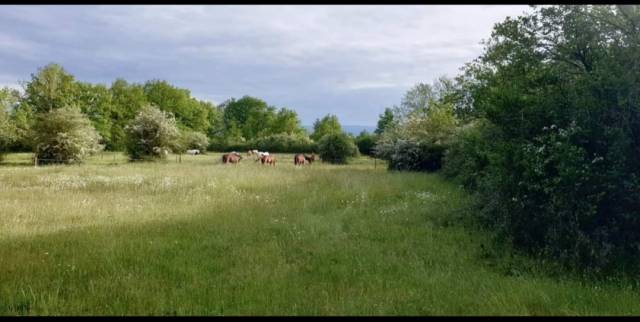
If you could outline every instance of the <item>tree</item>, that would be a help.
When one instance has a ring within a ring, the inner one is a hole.
[[[102,150],[103,146],[99,143],[100,137],[93,126],[91,122],[78,108],[68,106],[50,110],[50,111],[37,114],[34,126],[34,140],[35,152],[39,162],[43,164],[50,163],[75,163],[82,162],[86,157]]]
[[[146,105],[140,111],[130,124],[125,127],[127,135],[127,152],[132,159],[160,159],[165,158],[169,151],[176,148],[180,133],[176,125],[176,121],[172,114],[163,111],[152,105]]]
[[[36,74],[31,74],[31,81],[25,84],[25,100],[36,113],[50,112],[54,109],[74,105],[76,102],[76,84],[73,76],[65,71],[60,65],[52,63],[40,68]]]
[[[190,149],[199,149],[202,153],[206,152],[207,148],[209,144],[209,141],[206,135],[200,132],[190,131],[183,131],[182,137],[183,143],[185,150]]]
[[[88,116],[95,128],[101,136],[106,148],[111,150],[115,145],[111,142],[111,132],[113,127],[111,114],[112,102],[112,94],[106,86],[102,85],[95,85],[88,83],[80,82],[76,84],[77,88],[77,96],[76,103],[84,114]]]
[[[363,130],[356,138],[355,141],[361,154],[369,155],[373,155],[375,146],[376,136],[367,132]]]
[[[338,120],[337,116],[329,114],[321,119],[316,119],[313,125],[314,131],[310,137],[315,141],[319,141],[322,137],[328,134],[337,134],[343,132],[342,128]]]
[[[272,134],[281,134],[296,135],[300,135],[304,134],[304,130],[301,125],[296,112],[285,108],[281,108],[275,116],[275,117],[271,125],[270,132]]]
[[[0,108],[0,161],[2,161],[4,153],[11,144],[15,141],[16,137],[16,131],[15,126],[12,122],[7,112],[4,108]]]
[[[191,97],[189,90],[175,87],[165,81],[159,80],[153,80],[145,83],[143,89],[148,102],[152,103],[160,109],[164,111],[170,112],[175,115],[176,120],[179,124],[196,131],[206,131],[208,127],[207,109],[197,100]]]
[[[249,96],[244,96],[237,100],[232,98],[222,104],[224,111],[223,117],[226,129],[237,129],[240,133],[241,137],[246,140],[250,140],[258,137],[261,135],[267,135],[274,117],[275,110],[273,107],[269,107],[265,101]]]
[[[125,128],[128,123],[133,120],[142,107],[148,104],[142,85],[136,84],[129,84],[125,79],[116,79],[111,85],[109,89],[111,96],[111,127],[110,140],[107,147],[112,150],[124,150],[126,147],[126,137]]]
[[[633,267],[637,265],[640,252],[640,224],[635,210],[640,208],[640,69],[637,63],[640,57],[639,6],[539,6],[530,14],[505,20],[496,25],[482,55],[466,67],[465,73],[474,79],[468,86],[471,93],[475,117],[484,118],[489,126],[479,127],[475,133],[462,136],[463,142],[456,145],[456,155],[467,160],[477,160],[478,164],[467,164],[462,174],[474,176],[461,181],[471,183],[480,201],[480,218],[518,248],[536,254],[543,254],[572,267],[605,271],[621,266]],[[483,139],[487,138],[483,144],[465,144]]]
[[[379,135],[383,133],[385,129],[393,125],[394,120],[393,115],[393,110],[390,108],[385,108],[383,114],[380,114],[376,129],[374,133]]]
[[[318,149],[321,159],[330,163],[337,164],[343,164],[347,163],[349,158],[358,155],[358,150],[352,138],[344,133],[335,133],[330,133],[323,136],[318,143]]]

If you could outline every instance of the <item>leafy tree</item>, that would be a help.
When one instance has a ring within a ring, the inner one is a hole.
[[[81,162],[88,156],[102,150],[103,146],[99,144],[100,137],[86,115],[84,115],[77,107],[61,107],[46,112],[38,113],[34,125],[34,139],[35,152],[39,162],[43,164],[50,163],[76,163]]]
[[[290,135],[300,135],[304,134],[304,130],[301,125],[297,114],[295,111],[284,108],[282,108],[276,114],[270,128],[270,133],[275,134],[280,134],[282,133]]]
[[[374,133],[379,135],[383,133],[385,129],[392,125],[394,121],[393,114],[393,110],[390,108],[385,108],[385,111],[379,117],[378,124],[377,122],[377,127]]]
[[[355,141],[360,153],[367,155],[372,155],[374,154],[374,150],[376,138],[376,136],[367,132],[363,130],[356,138]]]
[[[607,270],[623,265],[634,267],[640,254],[640,223],[637,218],[640,201],[640,104],[639,29],[640,11],[638,6],[539,6],[530,14],[506,20],[496,25],[481,57],[466,67],[466,75],[474,80],[468,84],[473,103],[474,115],[486,119],[492,132],[470,136],[469,140],[487,137],[481,145],[461,144],[456,152],[479,163],[464,166],[473,171],[463,172],[464,176],[474,173],[475,178],[462,178],[474,185],[481,203],[481,218],[518,248],[537,254],[543,254],[573,267]]]
[[[3,159],[3,153],[17,140],[17,130],[14,122],[10,116],[10,111],[14,110],[20,97],[18,91],[5,87],[0,90],[0,161]]]
[[[344,133],[337,133],[333,132],[325,135],[318,141],[318,149],[320,157],[324,161],[335,164],[347,164],[349,157],[357,156],[358,150],[352,138]]]
[[[76,84],[77,88],[77,96],[76,103],[84,114],[88,116],[95,128],[102,138],[104,143],[109,150],[114,146],[111,142],[111,133],[113,125],[111,116],[112,100],[112,94],[106,86],[102,85],[96,85],[80,82]]]
[[[184,131],[182,134],[183,145],[185,150],[190,149],[197,149],[201,151],[201,153],[205,153],[209,145],[209,141],[206,135],[200,132],[190,131]]]
[[[338,120],[337,116],[329,114],[321,119],[316,119],[313,125],[314,131],[312,135],[310,136],[313,140],[318,141],[324,136],[328,134],[337,134],[343,132],[342,128]]]
[[[129,84],[125,79],[116,79],[111,85],[109,89],[111,93],[111,123],[110,140],[107,147],[112,150],[124,150],[126,145],[126,137],[125,128],[128,123],[133,120],[142,107],[148,104],[143,87],[138,84]]]
[[[147,101],[153,104],[164,111],[174,113],[177,123],[196,131],[206,131],[208,127],[208,120],[207,116],[208,110],[197,100],[191,97],[189,90],[175,87],[165,81],[157,80],[153,80],[145,83],[143,88]]]
[[[152,105],[147,105],[142,108],[138,114],[125,129],[127,136],[127,152],[132,159],[145,159],[149,160],[166,158],[167,153],[173,149],[175,149],[180,138],[180,133],[177,127],[175,119],[172,114],[163,111]]]
[[[65,71],[60,65],[52,63],[40,68],[36,74],[32,74],[30,82],[26,83],[25,88],[25,100],[36,113],[50,112],[54,109],[74,105],[76,102],[76,84],[73,76]]]
[[[7,112],[4,108],[0,110],[0,161],[2,161],[4,153],[10,145],[15,141],[16,137],[16,133],[15,126],[12,122]]]
[[[454,132],[458,122],[455,116],[454,105],[448,98],[447,94],[451,92],[452,82],[445,78],[440,78],[431,85],[419,84],[408,91],[401,105],[404,109],[394,111],[392,124],[388,125],[376,141],[375,151],[377,156],[388,161],[389,168],[395,170],[435,171],[441,168],[444,155],[449,143],[449,139]]]
[[[246,140],[248,140],[259,137],[261,135],[267,135],[274,118],[275,108],[268,106],[266,102],[257,98],[245,96],[237,100],[231,99],[222,104],[224,111],[223,119],[228,130],[236,129],[240,132],[240,136]]]

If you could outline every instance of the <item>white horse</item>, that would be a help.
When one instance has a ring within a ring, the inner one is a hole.
[[[197,155],[201,154],[200,151],[201,150],[195,149],[190,149],[192,150],[187,150],[186,153],[190,155]]]

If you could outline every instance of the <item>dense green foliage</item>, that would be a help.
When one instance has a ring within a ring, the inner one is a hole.
[[[344,164],[348,162],[349,158],[354,157],[358,155],[358,149],[352,138],[344,133],[331,133],[323,136],[318,143],[318,150],[321,160],[334,164]]]
[[[482,55],[464,68],[464,73],[453,80],[441,78],[432,85],[419,84],[407,92],[401,103],[380,116],[379,128],[384,128],[376,145],[376,154],[387,161],[390,169],[405,170],[437,170],[444,163],[444,174],[476,193],[480,206],[479,217],[497,232],[499,236],[531,254],[541,255],[575,268],[603,271],[620,267],[631,268],[638,264],[640,252],[640,92],[640,68],[637,62],[640,57],[640,6],[549,6],[536,8],[532,13],[505,21],[496,25]]]
[[[377,138],[375,134],[371,134],[366,131],[363,131],[354,139],[360,153],[366,155],[373,155],[375,151],[374,150],[376,139]]]
[[[377,127],[374,133],[378,135],[382,134],[388,127],[392,126],[392,125],[394,121],[393,114],[393,110],[390,108],[385,108],[383,114],[379,115],[379,119],[377,123]]]
[[[169,152],[177,150],[181,152],[186,149],[180,140],[180,133],[176,125],[176,120],[171,113],[165,112],[152,105],[146,105],[140,111],[133,121],[124,128],[127,134],[127,152],[131,159],[135,160],[140,159],[146,160],[151,159],[160,159],[165,158]]]
[[[125,128],[145,105],[152,104],[161,110],[174,115],[177,127],[185,133],[203,133],[207,138],[209,147],[225,150],[232,146],[247,145],[254,141],[274,141],[273,137],[283,138],[273,146],[289,145],[284,150],[294,149],[296,145],[303,145],[307,150],[316,143],[307,144],[308,138],[296,112],[287,108],[278,109],[257,98],[245,96],[237,100],[232,98],[217,106],[212,103],[195,99],[189,90],[177,87],[163,80],[151,80],[140,84],[130,83],[123,79],[117,79],[109,86],[78,81],[58,64],[49,64],[39,69],[24,86],[24,95],[4,87],[1,97],[3,105],[10,116],[10,121],[13,131],[12,140],[4,145],[1,151],[10,150],[24,151],[33,149],[33,136],[32,127],[38,114],[67,106],[77,106],[91,121],[101,138],[101,142],[107,150],[122,151],[126,149],[127,139]],[[173,150],[182,150],[182,143],[177,141],[173,143]]]
[[[328,134],[335,134],[343,132],[342,128],[338,120],[337,116],[329,114],[325,116],[321,119],[315,119],[313,126],[313,132],[310,136],[313,140],[318,141],[323,137]]]
[[[77,163],[81,162],[89,156],[102,150],[103,146],[99,144],[100,136],[92,125],[88,117],[77,108],[73,107],[61,107],[44,112],[38,113],[33,129],[34,135],[34,143],[36,155],[40,164],[55,163]]]
[[[524,250],[556,259],[572,267],[587,268],[599,271],[613,269],[633,269],[640,257],[640,138],[640,71],[637,62],[640,57],[639,21],[640,11],[637,6],[555,6],[537,9],[531,14],[502,22],[496,26],[483,55],[466,68],[466,77],[472,81],[468,87],[473,98],[473,116],[483,119],[483,126],[461,130],[447,158],[451,163],[446,171],[477,193],[480,201],[482,218],[502,236]]]
[[[380,134],[375,146],[376,155],[381,158],[387,160],[389,169],[394,170],[435,171],[441,168],[444,152],[448,146],[449,140],[455,129],[458,122],[455,116],[453,104],[445,99],[450,90],[448,86],[449,80],[445,78],[441,78],[432,85],[426,84],[418,84],[407,92],[400,105],[393,108],[393,118],[395,122],[386,124],[384,131]],[[385,114],[380,115],[381,121],[389,117]]]

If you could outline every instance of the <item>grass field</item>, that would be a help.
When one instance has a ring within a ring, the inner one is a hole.
[[[183,156],[180,164],[173,157],[159,163],[127,163],[122,154],[109,153],[91,158],[85,165],[33,167],[27,154],[9,154],[0,167],[0,315],[539,315],[640,314],[640,293],[635,285],[612,281],[590,282],[568,277],[553,277],[534,268],[526,259],[501,255],[488,249],[487,235],[464,223],[465,214],[472,210],[467,196],[456,187],[433,174],[387,172],[379,162],[375,169],[373,160],[362,157],[346,167],[318,163],[302,168],[294,168],[291,155],[277,155],[278,163],[273,169],[244,159],[238,166],[220,164],[220,154]]]

